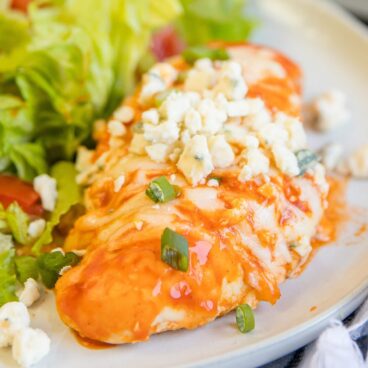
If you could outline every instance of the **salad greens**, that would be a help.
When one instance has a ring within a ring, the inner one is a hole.
[[[32,278],[35,280],[37,280],[39,276],[39,273],[37,265],[37,260],[35,257],[29,256],[16,256],[14,259],[15,265],[15,269],[17,278],[23,285],[27,280],[28,278]]]
[[[27,233],[29,221],[29,217],[21,208],[16,202],[12,202],[6,210],[5,210],[0,203],[0,233],[11,234],[17,242],[24,245],[28,243],[28,237]],[[2,237],[1,240],[5,240]]]
[[[46,225],[45,229],[41,236],[37,239],[32,248],[32,250],[35,254],[39,254],[43,245],[50,243],[52,240],[52,232],[55,226],[60,222],[60,218],[69,211],[72,206],[80,202],[81,198],[81,194],[80,189],[76,182],[76,175],[77,173],[74,165],[69,162],[61,161],[54,165],[51,170],[51,176],[55,178],[57,182],[58,194],[55,209],[52,213],[50,218]]]
[[[12,240],[10,235],[5,235],[0,232],[0,306],[8,302],[18,300],[15,293],[16,289],[16,278],[14,266],[14,260],[15,250],[13,246]]]
[[[152,30],[162,26],[173,20],[181,11],[180,3],[176,0],[139,0],[133,1],[113,0],[32,1],[27,17],[9,9],[0,10],[0,170],[13,172],[23,179],[30,180],[36,175],[47,170],[46,162],[51,163],[61,159],[71,160],[78,146],[89,137],[93,120],[98,118],[108,116],[134,84],[134,71],[139,61],[147,50]]]
[[[60,276],[60,272],[63,268],[68,266],[72,267],[79,263],[80,259],[81,258],[72,252],[68,252],[64,254],[58,250],[53,252],[43,254],[38,257],[37,262],[38,269],[42,280],[45,286],[50,289],[54,287],[56,282]]]
[[[176,24],[183,38],[189,46],[198,45],[202,45],[214,40],[218,40],[234,42],[247,40],[257,24],[255,20],[250,18],[245,15],[245,0],[181,0],[183,11]]]

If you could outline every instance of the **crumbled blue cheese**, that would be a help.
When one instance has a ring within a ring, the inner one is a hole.
[[[340,91],[336,90],[332,90],[324,93],[319,96],[312,102],[311,107],[312,119],[314,119],[314,125],[316,129],[320,131],[325,132],[332,130],[346,123],[349,119],[350,115],[349,111],[347,107],[347,103],[345,94]]]
[[[107,127],[108,127],[108,131],[112,137],[121,137],[125,135],[126,133],[126,127],[119,121],[115,119],[109,121]]]
[[[258,136],[261,140],[264,145],[270,147],[274,145],[275,144],[284,145],[287,143],[288,137],[288,133],[284,127],[280,124],[277,124],[273,122],[269,124],[268,124],[261,128],[258,132]]]
[[[250,109],[247,99],[242,99],[244,100],[232,101],[228,102],[227,107],[227,113],[229,117],[243,117],[248,115],[250,111]]]
[[[275,118],[275,124],[280,126],[284,129],[287,134],[286,144],[292,151],[296,151],[305,148],[307,144],[307,139],[305,131],[302,122],[298,119],[287,115],[283,113],[278,113]]]
[[[230,145],[226,140],[224,135],[216,135],[218,136],[213,136],[209,138],[208,143],[210,154],[211,154],[212,162],[215,168],[225,168],[230,166],[234,162],[235,156],[233,151]]]
[[[3,305],[0,309],[0,347],[6,347],[11,345],[13,341],[15,334],[19,331],[29,326],[30,322],[30,319],[28,311],[26,307],[23,303],[19,302],[10,302]]]
[[[46,174],[42,174],[34,178],[33,183],[34,190],[40,195],[41,199],[42,205],[46,210],[50,211],[54,210],[58,194],[57,191],[57,183],[55,179]]]
[[[356,178],[368,178],[368,144],[365,144],[357,149],[348,159],[347,161],[347,165],[349,174],[350,174]]]
[[[341,157],[343,153],[343,148],[341,144],[336,143],[332,143],[327,145],[320,151],[321,161],[326,169],[332,171],[336,169],[341,161]]]
[[[180,122],[184,119],[186,112],[190,109],[192,102],[192,95],[185,93],[173,91],[168,96],[160,106],[159,111],[161,116],[169,121],[176,123]]]
[[[142,113],[142,122],[145,123],[149,124],[156,125],[159,123],[159,114],[157,109],[153,108],[152,108],[148,110],[147,110]]]
[[[221,66],[218,80],[216,84],[213,89],[214,93],[222,93],[227,99],[232,100],[236,100],[243,99],[247,93],[248,89],[242,74],[242,69],[240,64],[234,61],[226,61],[221,63],[217,63]]]
[[[268,157],[264,153],[261,149],[255,148],[249,148],[244,151],[242,155],[245,159],[245,163],[240,172],[238,177],[239,181],[244,182],[248,181],[255,176],[262,174],[268,174],[270,166],[270,161]]]
[[[28,278],[25,283],[23,289],[18,293],[19,301],[22,303],[27,307],[29,307],[40,298],[40,290],[37,281],[32,278]]]
[[[170,120],[166,120],[158,125],[144,124],[143,127],[144,132],[143,134],[144,138],[147,142],[156,143],[165,143],[170,144],[176,142],[179,138],[180,134],[179,125],[175,122]]]
[[[145,149],[148,144],[149,144],[144,137],[144,135],[142,134],[134,133],[132,140],[130,144],[129,151],[136,154],[141,155],[142,155],[146,152]]]
[[[45,228],[46,225],[46,221],[44,219],[40,218],[29,223],[27,232],[30,237],[34,239],[38,238],[43,232]]]
[[[203,98],[205,99],[201,100],[198,106],[198,111],[202,118],[203,128],[203,132],[207,134],[216,134],[222,129],[223,125],[227,119],[227,115],[225,111],[217,107],[214,100],[207,98]]]
[[[148,73],[143,76],[142,86],[139,98],[139,101],[143,104],[147,103],[156,93],[163,91],[174,83],[178,75],[178,71],[174,67],[167,63],[158,63],[151,68]]]
[[[199,112],[193,108],[189,108],[185,115],[184,124],[186,128],[190,133],[191,134],[195,134],[199,132],[201,130],[202,126],[202,121],[201,116]]]
[[[196,185],[203,179],[207,177],[213,170],[214,168],[211,157],[208,147],[206,137],[203,135],[195,135],[185,147],[183,152],[177,164],[178,168],[182,171],[186,178],[191,184]]]
[[[277,143],[272,146],[272,151],[275,162],[278,169],[282,172],[290,176],[297,176],[300,172],[297,159],[294,153],[288,148],[282,144]]]
[[[27,327],[17,332],[14,337],[12,351],[13,357],[21,367],[27,368],[34,364],[38,362],[45,356],[49,353],[50,347],[50,340],[46,333],[39,329],[34,329]]]
[[[170,151],[170,146],[167,145],[163,143],[155,143],[157,144],[150,145],[146,147],[146,151],[148,155],[152,160],[156,162],[163,163],[167,161]]]
[[[314,180],[318,187],[320,188],[321,192],[327,194],[329,189],[329,185],[326,179],[326,170],[325,168],[322,164],[318,163],[317,163],[312,170],[312,174],[314,175]]]
[[[187,91],[194,91],[201,92],[204,90],[212,87],[216,79],[216,72],[214,68],[211,60],[207,59],[201,59],[196,61],[193,68],[189,71],[184,84],[184,89]]]
[[[265,55],[257,50],[251,52],[253,57],[260,59],[265,58],[262,65],[257,65],[250,60],[240,64],[234,61],[214,61],[203,59],[196,61],[193,67],[187,72],[183,85],[173,88],[173,84],[177,78],[178,72],[170,64],[160,63],[153,67],[143,78],[140,100],[144,110],[145,103],[153,101],[154,94],[162,91],[163,99],[158,107],[143,111],[140,131],[135,130],[130,146],[130,152],[141,155],[146,154],[157,163],[174,162],[191,184],[205,183],[205,178],[216,168],[227,168],[237,160],[243,164],[238,179],[242,181],[250,180],[260,174],[269,174],[269,170],[276,168],[286,175],[294,176],[300,174],[295,152],[306,147],[306,136],[300,119],[281,113],[274,113],[268,110],[262,98],[250,98],[246,96],[248,89],[243,73],[243,69],[255,69],[260,76],[285,76],[285,71],[273,59],[273,53]]]
[[[129,106],[122,106],[120,107],[114,111],[113,115],[114,119],[115,119],[123,123],[127,123],[131,122],[134,118],[135,114],[135,112],[133,108]]]

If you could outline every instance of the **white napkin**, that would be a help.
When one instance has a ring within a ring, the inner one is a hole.
[[[354,318],[349,327],[345,327],[339,320],[332,320],[329,327],[323,332],[315,343],[309,348],[306,351],[303,359],[299,366],[301,368],[368,368],[368,355],[365,363],[361,352],[354,340],[355,340],[368,334],[368,298]]]

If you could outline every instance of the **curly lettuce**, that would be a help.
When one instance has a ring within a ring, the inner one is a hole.
[[[78,0],[35,0],[30,5],[28,15],[22,15],[4,6],[0,6],[0,172],[11,172],[26,180],[30,180],[39,173],[47,171],[49,165],[60,159],[72,160],[78,146],[89,139],[93,122],[99,118],[108,116],[120,102],[124,95],[133,88],[135,80],[135,69],[148,48],[152,31],[172,21],[182,11],[179,0]]]
[[[234,42],[247,40],[257,24],[255,20],[249,17],[245,13],[245,0],[180,0],[183,7],[183,13],[176,23],[177,27],[187,44],[191,46],[196,45],[202,45],[214,40],[218,40]]]

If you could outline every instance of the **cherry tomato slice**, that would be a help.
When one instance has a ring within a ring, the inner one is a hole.
[[[31,185],[13,176],[7,175],[0,175],[0,201],[5,208],[13,202],[16,201],[22,208],[26,212],[33,215],[42,215],[43,209],[40,203],[40,198],[39,194],[35,191]]]
[[[25,13],[27,13],[28,6],[31,1],[32,0],[12,0],[11,3],[11,7],[14,9],[16,9]]]
[[[168,57],[173,56],[179,54],[183,51],[185,46],[183,41],[181,39],[178,34],[172,26],[167,27],[162,29],[155,33],[152,38],[151,49],[153,53],[160,62]]]

